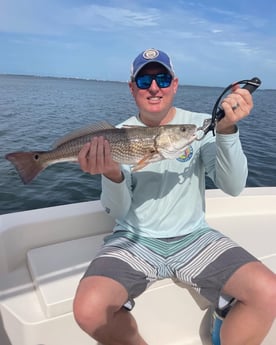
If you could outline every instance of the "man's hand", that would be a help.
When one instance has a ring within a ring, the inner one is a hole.
[[[216,132],[222,134],[230,134],[236,132],[236,128],[235,124],[242,119],[249,115],[253,107],[253,100],[251,95],[249,91],[236,85],[233,88],[231,93],[222,101],[221,105],[225,113],[225,117],[217,123]]]
[[[83,146],[78,155],[78,159],[81,169],[85,172],[92,174],[102,174],[106,177],[114,182],[118,183],[122,182],[124,178],[120,168],[120,165],[112,160],[111,152],[109,142],[102,137],[94,137],[91,141]]]

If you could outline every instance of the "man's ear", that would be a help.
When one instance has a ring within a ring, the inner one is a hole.
[[[176,94],[178,87],[179,82],[178,78],[174,78],[173,81],[173,86],[174,94]]]
[[[128,83],[130,91],[130,93],[133,95],[131,96],[135,96],[133,94],[134,89],[133,88],[133,83],[134,82],[130,81]]]

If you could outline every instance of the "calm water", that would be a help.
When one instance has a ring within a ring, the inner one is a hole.
[[[42,78],[19,76],[0,76],[0,169],[1,173],[0,186],[0,214],[31,209],[98,199],[100,192],[100,176],[91,176],[83,173],[75,163],[64,163],[55,165],[45,170],[29,185],[23,185],[12,165],[4,159],[5,153],[21,150],[48,150],[57,138],[74,129],[103,120],[107,120],[113,124],[117,123],[136,113],[136,107],[130,94],[127,83],[103,82],[69,79]],[[240,122],[241,138],[249,163],[249,171],[248,186],[276,186],[276,90],[258,90],[254,95],[255,107],[250,117]],[[223,89],[212,87],[202,87],[180,86],[174,105],[190,110],[210,113],[214,104]]]

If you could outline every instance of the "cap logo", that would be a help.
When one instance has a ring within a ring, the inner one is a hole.
[[[143,54],[143,57],[148,60],[152,59],[156,59],[154,58],[158,57],[159,53],[156,49],[150,49],[146,50]]]

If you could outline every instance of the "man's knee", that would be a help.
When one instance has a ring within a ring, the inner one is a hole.
[[[106,277],[98,277],[87,277],[81,281],[77,290],[73,304],[73,312],[75,320],[84,331],[92,336],[100,329],[104,326],[111,320],[113,315],[121,308],[127,298],[127,292],[120,284]]]
[[[91,336],[95,333],[98,328],[104,323],[103,316],[104,313],[99,306],[96,301],[93,300],[93,296],[90,297],[92,298],[88,301],[79,294],[77,293],[74,300],[73,305],[73,314],[75,319],[77,323],[80,327],[82,329]]]
[[[268,313],[274,318],[276,318],[276,274],[272,274],[272,275],[268,280],[266,285],[265,283],[263,290],[261,291],[260,292],[258,297],[260,300],[264,310]]]
[[[241,301],[256,307],[260,312],[264,312],[269,317],[276,318],[276,274],[270,271],[266,266],[260,265],[260,269],[256,264],[257,270],[256,268],[256,273],[251,286],[248,286],[248,293],[245,301]]]

